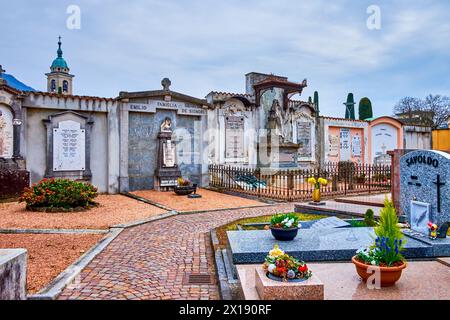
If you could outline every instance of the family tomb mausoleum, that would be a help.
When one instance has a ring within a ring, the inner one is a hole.
[[[59,38],[56,56],[47,75],[47,92],[40,92],[24,84],[0,68],[0,178],[3,188],[0,192],[1,198],[18,196],[23,187],[47,177],[64,178],[88,181],[98,187],[100,192],[114,193],[146,189],[164,190],[174,186],[179,174],[200,186],[208,185],[208,166],[212,164],[251,167],[314,169],[327,162],[351,161],[358,164],[381,163],[391,149],[404,148],[431,147],[431,133],[427,128],[407,127],[388,118],[364,121],[325,117],[320,115],[318,99],[301,99],[308,84],[306,79],[301,82],[292,82],[287,77],[252,72],[245,76],[245,93],[235,93],[212,91],[203,99],[174,91],[170,80],[166,78],[162,80],[160,89],[140,92],[120,92],[116,98],[109,98],[74,95],[73,84],[74,77],[63,54],[61,37]],[[416,132],[416,136],[406,137],[409,132]]]

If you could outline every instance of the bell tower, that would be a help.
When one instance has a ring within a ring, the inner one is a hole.
[[[53,61],[51,67],[50,66],[51,72],[46,74],[47,78],[47,92],[65,95],[72,95],[73,91],[72,81],[74,76],[69,73],[70,70],[67,63],[63,57],[63,52],[61,48],[62,43],[61,41],[61,37],[59,37],[57,54],[57,58]]]

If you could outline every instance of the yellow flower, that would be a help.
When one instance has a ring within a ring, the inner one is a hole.
[[[313,177],[312,177],[308,179],[308,183],[313,185],[317,183],[317,180]]]
[[[278,245],[275,245],[273,251],[272,249],[269,253],[269,256],[273,258],[276,258],[285,254],[285,252],[280,249]]]
[[[325,186],[329,183],[328,182],[327,180],[323,178],[319,178],[318,181],[320,184]]]

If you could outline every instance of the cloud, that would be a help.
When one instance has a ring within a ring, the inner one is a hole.
[[[65,29],[66,7],[75,1],[32,1],[19,0],[2,4],[8,14],[4,20],[4,35],[1,40],[0,61],[13,73],[38,88],[45,88],[44,74],[55,55],[57,35],[62,34],[64,53],[75,76],[75,91],[80,94],[116,96],[119,91],[147,90],[159,88],[161,79],[167,76],[171,78],[175,90],[203,98],[211,90],[244,91],[244,74],[251,71],[270,72],[286,75],[294,82],[309,78],[310,87],[305,91],[304,100],[316,90],[320,91],[323,113],[340,117],[343,112],[342,104],[348,92],[354,92],[356,97],[369,96],[373,101],[376,114],[390,114],[393,104],[404,96],[445,89],[450,80],[440,79],[449,72],[450,24],[447,17],[450,6],[447,1],[377,1],[382,11],[382,30],[370,31],[366,28],[367,8],[372,2],[343,0],[331,2],[323,0],[309,1],[280,0],[218,1],[194,0],[187,1],[137,0],[125,1],[76,0],[82,11],[82,29],[76,32]]]

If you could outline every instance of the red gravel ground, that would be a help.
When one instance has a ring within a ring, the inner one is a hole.
[[[131,192],[135,195],[152,201],[181,212],[214,210],[219,209],[229,209],[243,207],[263,206],[265,203],[254,200],[244,198],[225,194],[203,189],[199,189],[197,193],[203,196],[202,198],[196,199],[190,199],[186,196],[179,196],[172,192],[158,192],[154,190],[150,190]]]
[[[0,248],[23,248],[28,250],[27,285],[28,294],[32,294],[36,293],[45,286],[94,245],[104,236],[102,235],[58,235],[54,234],[50,235],[30,235],[28,234],[24,235],[0,234]]]
[[[166,211],[151,205],[120,195],[100,195],[96,200],[101,206],[84,212],[62,213],[43,213],[26,211],[24,203],[0,203],[0,228],[7,229],[107,229],[111,226],[140,220],[165,213]]]

